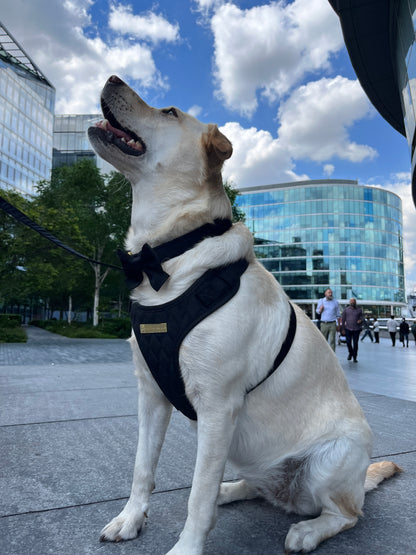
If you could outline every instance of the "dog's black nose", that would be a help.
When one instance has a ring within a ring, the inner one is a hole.
[[[116,75],[112,75],[108,80],[109,83],[117,85],[121,85],[125,83],[117,76]]]

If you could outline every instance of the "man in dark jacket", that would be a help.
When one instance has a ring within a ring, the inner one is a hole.
[[[346,336],[346,340],[349,354],[348,355],[348,360],[352,359],[357,363],[358,345],[359,337],[363,321],[363,316],[362,309],[357,307],[355,298],[350,298],[349,305],[343,312],[342,317],[342,326],[345,330]]]
[[[400,341],[402,342],[403,346],[404,348],[405,346],[405,340],[407,343],[406,347],[409,347],[409,326],[404,317],[401,322],[399,327],[400,337]]]

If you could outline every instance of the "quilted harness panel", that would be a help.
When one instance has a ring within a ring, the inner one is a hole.
[[[187,290],[179,297],[165,304],[154,306],[145,306],[138,303],[133,303],[131,312],[133,329],[142,354],[154,378],[167,399],[179,410],[189,418],[193,420],[197,419],[196,412],[186,395],[179,364],[179,349],[183,340],[190,330],[205,318],[230,300],[237,292],[240,286],[240,278],[248,266],[248,262],[244,258],[230,265],[209,270],[204,274]]]

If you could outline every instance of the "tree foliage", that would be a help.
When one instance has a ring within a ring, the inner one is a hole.
[[[96,261],[118,265],[116,250],[122,243],[130,221],[130,185],[126,179],[116,172],[103,177],[93,162],[85,159],[72,166],[58,168],[52,172],[51,180],[39,183],[37,187],[38,195],[32,199],[25,199],[16,192],[2,191],[2,195],[10,202],[69,246]],[[101,288],[110,271],[98,264],[90,264],[55,246],[50,242],[5,214],[0,214],[1,267],[0,280],[1,300],[10,304],[30,304],[31,300],[44,303],[56,310],[67,311],[70,300],[78,310],[89,310],[94,316],[94,324],[98,324],[98,313]],[[122,271],[112,270],[111,286],[106,293],[119,300],[126,297]]]
[[[224,188],[227,195],[230,201],[232,209],[232,216],[233,222],[245,222],[245,215],[243,211],[236,204],[236,199],[238,195],[238,190],[234,188],[234,184],[230,181],[226,180],[224,183]]]

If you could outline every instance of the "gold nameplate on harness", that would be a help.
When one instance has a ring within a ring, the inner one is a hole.
[[[167,323],[158,323],[156,324],[140,324],[140,333],[142,334],[163,333],[167,333]]]

